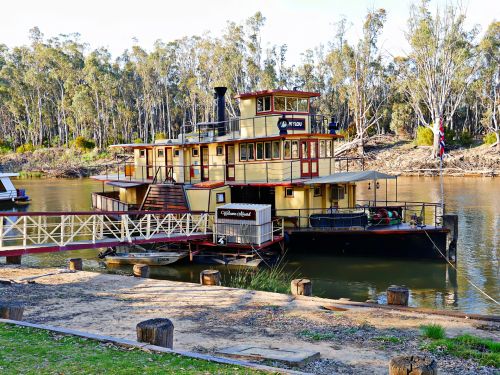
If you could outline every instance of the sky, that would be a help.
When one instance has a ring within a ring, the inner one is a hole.
[[[369,9],[385,8],[387,15],[387,20],[380,40],[382,49],[389,57],[404,54],[408,49],[404,36],[411,0],[200,0],[134,0],[87,0],[83,1],[61,0],[8,0],[2,3],[0,17],[0,42],[10,47],[29,44],[29,29],[37,25],[46,38],[61,34],[80,33],[82,42],[88,43],[92,49],[100,47],[107,47],[115,57],[133,45],[135,39],[145,50],[151,50],[155,40],[171,41],[185,36],[209,34],[220,37],[228,20],[240,23],[260,10],[266,19],[262,32],[262,44],[264,48],[274,45],[288,44],[287,61],[289,65],[300,63],[302,54],[305,50],[330,43],[334,34],[335,24],[342,17],[348,18],[349,26],[347,37],[350,42],[360,37],[363,19]],[[500,19],[500,0],[462,0],[460,4],[467,9],[467,26],[478,25],[484,31],[492,21]],[[445,6],[451,0],[431,0],[431,9]]]

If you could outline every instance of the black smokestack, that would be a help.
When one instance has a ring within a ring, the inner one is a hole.
[[[214,88],[215,92],[215,97],[217,100],[217,118],[218,126],[217,124],[218,132],[218,136],[226,135],[225,134],[225,94],[228,88],[224,87],[216,87]]]

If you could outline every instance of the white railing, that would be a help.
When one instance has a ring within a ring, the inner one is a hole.
[[[102,244],[104,248],[107,243],[131,243],[138,240],[148,240],[187,237],[203,234],[207,234],[209,213],[168,212],[149,213],[145,214],[116,212],[96,213],[82,212],[60,214],[50,213],[33,213],[1,214],[0,219],[0,255],[3,250],[8,250],[51,247],[78,246],[84,248],[86,244]]]

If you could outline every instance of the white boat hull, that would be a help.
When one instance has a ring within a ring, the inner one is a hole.
[[[187,253],[165,252],[161,252],[157,253],[119,253],[115,255],[109,255],[105,257],[106,264],[125,265],[143,264],[156,266],[166,265],[174,263],[183,258],[187,256]]]

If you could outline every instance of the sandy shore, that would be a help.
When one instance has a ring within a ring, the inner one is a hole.
[[[449,317],[336,304],[348,310],[335,312],[323,309],[323,305],[335,305],[335,300],[312,298],[295,299],[288,295],[220,287],[203,287],[196,284],[163,280],[141,279],[125,276],[81,271],[74,273],[56,269],[41,269],[1,265],[0,278],[17,281],[11,285],[0,285],[0,299],[26,303],[24,320],[135,340],[135,327],[138,322],[155,317],[169,317],[175,325],[174,348],[214,354],[219,349],[238,344],[249,344],[271,347],[316,350],[321,353],[321,359],[308,365],[304,370],[317,373],[364,374],[385,374],[390,357],[399,354],[417,354],[422,341],[418,328],[422,324],[436,323],[445,327],[449,336],[467,333],[490,338],[498,338],[500,324]],[[446,356],[438,356],[440,373],[453,374],[494,374],[493,369],[481,367],[473,362]],[[399,338],[400,342],[393,343],[380,339],[388,336]],[[321,340],[310,339],[311,333],[323,335]],[[25,282],[34,276],[34,283]]]

